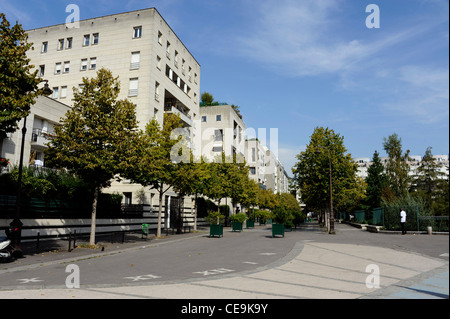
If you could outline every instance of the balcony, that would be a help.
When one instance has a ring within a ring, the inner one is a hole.
[[[169,114],[176,114],[180,116],[181,121],[183,121],[187,126],[191,127],[193,126],[193,122],[191,116],[188,114],[186,114],[184,113],[174,106],[168,105],[167,104],[164,108],[164,111]]]
[[[193,121],[190,115],[189,114],[189,108],[187,107],[182,103],[173,95],[169,92],[170,91],[165,90],[164,109],[164,111],[168,114],[175,114],[179,115],[181,120],[184,124],[185,127],[192,127],[193,125]]]
[[[43,130],[36,128],[34,128],[32,132],[31,140],[31,144],[34,148],[38,148],[42,149],[47,148],[47,145],[46,145],[49,141],[48,137],[49,135],[48,133],[44,132],[41,131]]]

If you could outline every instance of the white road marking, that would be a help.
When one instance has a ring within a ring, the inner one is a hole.
[[[124,277],[124,279],[129,279],[133,281],[147,280],[161,278],[161,277],[149,274],[150,275],[144,275],[132,277]]]
[[[41,282],[44,280],[37,279],[40,277],[34,277],[36,278],[24,279],[18,279],[16,280],[21,281],[21,284],[32,283]]]

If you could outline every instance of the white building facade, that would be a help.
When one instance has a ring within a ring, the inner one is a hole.
[[[118,99],[127,99],[136,105],[136,116],[141,130],[155,117],[162,128],[165,113],[175,113],[179,115],[192,141],[200,132],[200,127],[195,125],[199,115],[200,65],[187,48],[155,8],[146,9],[89,19],[79,21],[79,27],[72,28],[65,24],[44,27],[27,31],[30,40],[34,45],[34,50],[28,53],[31,63],[39,70],[40,76],[48,81],[49,86],[53,91],[52,99],[73,106],[73,90],[81,89],[83,77],[92,78],[101,67],[111,71],[114,76],[119,78],[121,89]],[[155,194],[146,189],[143,196],[142,186],[125,181],[121,183],[114,182],[108,191],[124,194],[126,203],[145,203],[153,206],[157,204],[153,200]],[[167,193],[173,196],[177,194]]]
[[[30,112],[26,119],[26,132],[24,140],[24,147],[23,166],[33,165],[39,167],[45,166],[45,158],[44,153],[50,138],[54,133],[54,128],[59,125],[60,119],[64,118],[70,107],[60,102],[44,96],[39,96],[34,104],[30,107]],[[11,167],[19,165],[22,141],[22,130],[25,121],[23,119],[18,123],[19,129],[12,133],[8,133],[7,137],[0,142],[0,157],[8,159],[10,163]]]

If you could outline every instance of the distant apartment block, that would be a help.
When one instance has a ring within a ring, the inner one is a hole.
[[[216,158],[221,156],[223,151],[227,157],[228,156],[239,155],[243,159],[245,155],[245,125],[240,115],[229,105],[218,105],[214,106],[206,106],[200,107],[201,133],[201,154],[210,161],[214,161]]]
[[[235,155],[245,160],[249,168],[249,178],[254,179],[263,189],[270,189],[275,193],[279,193],[289,192],[289,178],[281,162],[276,156],[267,146],[262,144],[257,138],[249,138],[246,134],[246,126],[240,114],[231,105],[200,106],[201,127],[202,131],[201,135],[202,155],[210,161],[213,161],[221,156],[223,151],[227,157]]]
[[[437,165],[438,172],[441,173],[441,178],[445,178],[448,179],[449,175],[449,160],[448,155],[434,155],[435,162]],[[357,171],[358,176],[365,179],[368,175],[368,169],[372,164],[371,158],[367,157],[359,157],[353,159],[358,165],[358,173]],[[410,168],[409,172],[409,176],[416,176],[418,173],[417,168],[421,166],[422,160],[422,156],[414,155],[410,157],[410,161],[407,162]],[[385,165],[389,159],[388,157],[380,157],[381,163]]]

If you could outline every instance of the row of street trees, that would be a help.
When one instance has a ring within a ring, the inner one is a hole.
[[[157,236],[161,237],[163,195],[171,188],[178,193],[180,197],[204,195],[219,202],[226,197],[231,199],[234,214],[237,205],[241,204],[247,207],[255,206],[259,204],[266,205],[264,196],[257,196],[261,192],[259,185],[248,178],[249,170],[244,161],[236,158],[226,158],[224,154],[214,162],[206,162],[203,158],[195,160],[182,135],[173,134],[182,128],[179,116],[172,114],[165,114],[163,127],[154,119],[146,125],[145,131],[139,130],[135,114],[135,105],[128,100],[118,100],[120,89],[119,79],[113,76],[111,72],[105,69],[97,71],[97,77],[92,79],[84,78],[82,91],[74,90],[74,105],[62,120],[61,125],[55,128],[55,136],[51,139],[46,155],[46,162],[49,166],[69,170],[79,176],[91,186],[93,195],[90,245],[95,245],[95,224],[98,196],[102,188],[108,187],[113,180],[130,179],[134,182],[156,190],[159,195],[159,202]],[[181,222],[178,229],[181,233]]]
[[[438,164],[432,154],[431,147],[428,147],[417,169],[415,174],[410,174],[410,167],[408,163],[412,160],[409,155],[409,150],[403,151],[401,138],[395,133],[384,139],[383,146],[386,153],[389,157],[387,162],[384,166],[377,151],[374,152],[371,165],[368,170],[367,185],[367,200],[363,203],[363,207],[369,209],[382,206],[386,207],[415,206],[419,207],[422,215],[437,216],[449,216],[449,181],[439,169]]]
[[[387,163],[383,164],[377,151],[373,155],[372,164],[368,169],[368,177],[364,180],[356,175],[358,167],[344,146],[343,137],[328,128],[316,127],[312,135],[310,141],[305,150],[296,156],[298,160],[293,169],[294,177],[294,185],[301,194],[303,201],[306,205],[308,210],[321,212],[321,217],[324,211],[330,212],[330,198],[332,194],[333,212],[342,211],[351,212],[358,209],[371,210],[378,207],[402,207],[410,206],[419,207],[422,214],[437,216],[449,216],[449,178],[444,179],[431,152],[431,147],[427,148],[416,175],[411,175],[408,161],[410,161],[409,150],[403,152],[401,140],[395,133],[383,140],[383,147],[388,157]]]

